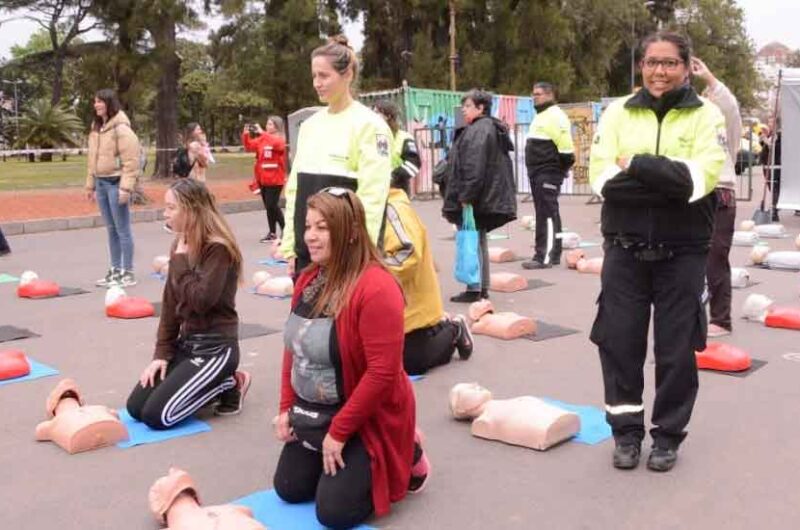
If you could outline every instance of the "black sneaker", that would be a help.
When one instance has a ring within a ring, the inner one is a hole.
[[[648,458],[647,464],[647,468],[653,471],[662,472],[667,472],[673,468],[677,460],[677,449],[665,448],[654,446]]]
[[[122,270],[115,280],[117,285],[124,287],[131,287],[136,285],[137,283],[133,270]]]
[[[118,285],[118,280],[121,274],[121,270],[114,267],[110,267],[103,278],[95,282],[95,285],[99,287],[108,287]]]
[[[220,401],[214,412],[215,415],[224,416],[236,415],[240,413],[243,407],[243,403],[251,382],[251,376],[249,372],[237,370],[234,375],[237,385],[233,388],[224,392],[220,396]]]
[[[550,264],[546,264],[541,261],[534,259],[528,261],[524,261],[521,265],[523,269],[528,270],[535,270],[548,269],[553,266]]]
[[[481,291],[467,291],[451,297],[450,300],[451,302],[460,303],[471,303],[479,301],[482,297]],[[486,295],[485,298],[489,298]]]
[[[616,446],[613,455],[613,464],[615,468],[627,470],[633,469],[637,467],[639,463],[641,452],[640,446],[633,444],[621,444]]]
[[[459,332],[458,336],[456,338],[456,347],[458,351],[459,359],[464,360],[469,359],[473,351],[474,347],[473,337],[466,319],[463,315],[459,314],[452,319],[452,322],[458,326]]]

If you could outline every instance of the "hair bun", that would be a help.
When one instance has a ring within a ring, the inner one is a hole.
[[[350,46],[348,38],[343,34],[339,34],[329,38],[328,41],[329,43],[333,43],[345,46],[349,48],[350,48]]]

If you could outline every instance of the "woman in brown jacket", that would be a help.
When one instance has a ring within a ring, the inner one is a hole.
[[[86,184],[87,199],[97,202],[108,231],[111,265],[104,277],[95,283],[99,286],[109,287],[113,285],[132,286],[137,283],[133,271],[134,244],[131,229],[129,204],[132,191],[138,178],[140,149],[138,139],[131,128],[129,119],[120,108],[120,104],[114,91],[102,88],[95,96],[94,109],[96,114],[88,139],[88,168]]]
[[[128,414],[154,429],[169,429],[218,397],[220,401],[215,410],[218,415],[230,415],[239,413],[250,382],[250,374],[237,370],[239,362],[238,330],[239,320],[235,305],[235,298],[242,267],[242,255],[228,224],[219,212],[213,197],[203,183],[193,179],[179,179],[165,193],[165,216],[168,228],[177,234],[171,250],[169,271],[163,294],[163,304],[153,359],[144,370],[127,403]]]

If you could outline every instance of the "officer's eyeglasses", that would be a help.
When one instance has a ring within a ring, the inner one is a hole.
[[[663,59],[647,58],[642,61],[643,68],[650,70],[654,70],[661,66],[664,70],[669,71],[673,71],[677,69],[680,65],[684,64],[683,61],[676,59]]]

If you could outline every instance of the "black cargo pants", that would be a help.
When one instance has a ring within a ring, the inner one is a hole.
[[[643,368],[646,357],[648,332],[652,305],[653,309],[656,396],[653,407],[651,435],[656,446],[676,449],[686,436],[685,428],[689,422],[698,390],[698,380],[695,351],[705,349],[707,323],[702,298],[706,268],[707,251],[703,249],[663,256],[643,254],[640,250],[606,242],[602,275],[602,288],[598,303],[598,313],[591,332],[591,339],[599,348],[605,390],[606,418],[612,429],[617,444],[640,444],[644,437]]]

